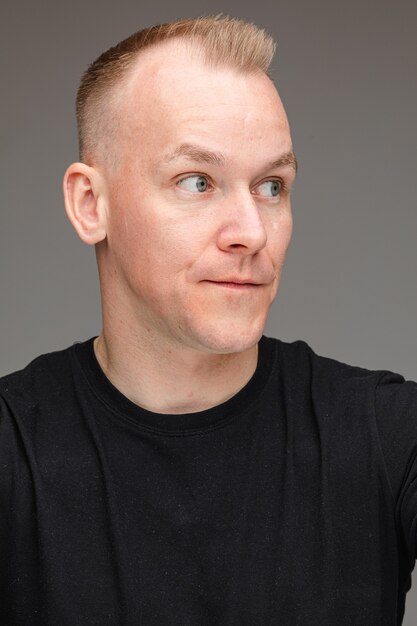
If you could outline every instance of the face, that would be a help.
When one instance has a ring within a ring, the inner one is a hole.
[[[117,315],[133,328],[170,347],[186,346],[205,352],[229,353],[249,349],[259,340],[265,325],[269,308],[276,294],[292,228],[289,192],[295,175],[288,122],[278,95],[270,80],[263,73],[247,74],[230,69],[209,69],[197,58],[193,59],[177,45],[173,54],[169,46],[145,52],[126,89],[121,112],[122,130],[118,144],[119,160],[114,170],[107,169],[108,209],[107,236],[100,261],[105,300],[116,303]]]

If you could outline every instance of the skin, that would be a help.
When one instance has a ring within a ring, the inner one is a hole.
[[[244,73],[228,68],[211,68],[175,41],[143,52],[122,89],[118,109],[117,159],[98,159],[90,164],[72,163],[65,175],[64,190],[67,213],[83,242],[96,245],[102,295],[103,331],[95,343],[96,356],[107,377],[125,395],[140,406],[159,413],[184,413],[203,410],[227,400],[246,384],[256,369],[259,341],[279,285],[280,277],[292,230],[290,192],[295,174],[294,164],[276,162],[292,151],[289,127],[282,103],[272,82],[261,72]]]

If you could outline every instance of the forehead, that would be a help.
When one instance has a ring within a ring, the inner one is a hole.
[[[212,142],[213,149],[220,147],[227,152],[227,142],[234,151],[237,146],[265,143],[273,141],[283,146],[275,145],[274,150],[289,150],[291,145],[287,118],[279,96],[271,80],[261,71],[244,72],[231,67],[214,67],[206,65],[200,52],[175,42],[169,42],[143,52],[132,69],[123,88],[120,112],[126,132],[126,142],[140,140],[145,151],[148,147],[172,150],[178,142]]]

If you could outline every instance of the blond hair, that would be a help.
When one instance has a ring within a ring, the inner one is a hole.
[[[248,72],[259,70],[267,74],[275,51],[275,44],[272,38],[261,29],[253,24],[237,19],[219,15],[182,20],[158,25],[138,31],[100,55],[88,68],[82,77],[77,94],[76,106],[80,156],[82,160],[90,157],[100,141],[100,137],[113,116],[108,114],[112,100],[110,96],[116,86],[120,85],[129,72],[141,51],[166,41],[176,39],[195,44],[203,56],[204,62],[211,66],[229,66],[241,71]],[[110,128],[106,128],[107,136]]]

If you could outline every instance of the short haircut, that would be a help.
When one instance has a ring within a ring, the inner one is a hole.
[[[80,159],[88,161],[97,150],[102,135],[110,132],[109,128],[115,112],[111,113],[112,97],[116,86],[120,86],[142,50],[173,39],[192,44],[202,53],[204,62],[211,66],[228,66],[244,72],[260,70],[267,75],[275,50],[275,44],[272,38],[261,29],[253,24],[237,19],[219,15],[188,19],[158,25],[138,31],[103,53],[91,64],[83,75],[77,94],[76,104]]]

